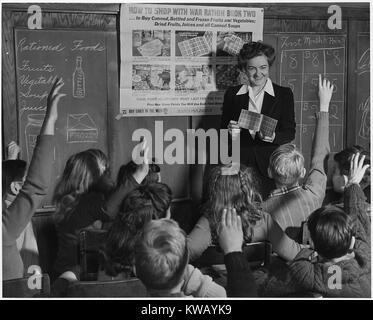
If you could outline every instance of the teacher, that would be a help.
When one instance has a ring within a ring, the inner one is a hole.
[[[221,122],[221,129],[227,129],[234,140],[240,134],[240,153],[241,163],[255,168],[264,180],[263,193],[265,196],[274,185],[268,178],[267,170],[270,156],[275,149],[280,145],[291,142],[295,137],[295,128],[294,101],[293,94],[290,88],[279,86],[273,83],[269,77],[269,70],[275,59],[275,51],[272,46],[259,42],[253,42],[244,44],[238,56],[238,66],[242,73],[242,77],[246,78],[245,84],[228,88],[224,96],[223,111]],[[251,130],[243,129],[238,126],[238,121],[242,109],[262,114],[278,120],[275,131],[272,136],[265,136],[260,132],[254,132]]]

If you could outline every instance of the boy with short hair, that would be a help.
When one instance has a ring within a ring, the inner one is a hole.
[[[306,171],[304,167],[304,156],[296,149],[295,145],[287,144],[279,146],[273,153],[270,158],[268,172],[270,177],[274,179],[276,184],[277,189],[272,191],[268,199],[262,203],[262,210],[270,213],[273,218],[292,239],[298,240],[301,225],[313,211],[321,206],[325,195],[327,177],[324,168],[324,163],[330,151],[329,140],[329,105],[333,90],[333,85],[324,78],[323,82],[319,74],[319,86],[320,112],[316,113],[316,126],[311,157],[311,164],[309,174],[301,187],[299,184],[299,180],[305,177]]]
[[[332,178],[333,188],[336,193],[343,194],[344,189],[347,183],[349,172],[350,166],[350,162],[353,155],[359,153],[366,156],[365,160],[365,164],[370,164],[370,154],[362,147],[358,145],[354,145],[354,146],[346,148],[335,154],[334,157],[335,166]],[[367,198],[367,202],[370,203],[370,170],[368,169],[360,185],[364,193]],[[366,207],[370,207],[368,203]]]
[[[318,293],[325,297],[370,297],[371,275],[370,222],[364,207],[365,197],[359,185],[369,165],[364,165],[364,155],[359,160],[359,154],[355,154],[351,161],[351,168],[344,196],[344,210],[334,206],[322,207],[311,214],[307,223],[314,249],[303,249],[292,262],[288,263],[285,275],[277,276],[270,275],[266,281],[261,285],[262,294],[269,296],[290,295],[295,297],[294,293],[303,294],[307,292]]]
[[[183,297],[182,289],[183,283],[183,276],[189,261],[186,237],[184,231],[180,229],[177,223],[170,219],[151,220],[145,227],[142,238],[139,242],[137,247],[135,259],[136,273],[138,277],[146,287],[150,296],[175,297]]]

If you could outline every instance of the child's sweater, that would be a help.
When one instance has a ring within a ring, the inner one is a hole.
[[[38,138],[25,182],[20,192],[12,204],[7,208],[3,203],[2,222],[2,230],[3,280],[22,278],[24,275],[24,266],[17,245],[17,240],[30,221],[34,213],[39,206],[42,200],[46,195],[51,181],[53,162],[53,154],[54,136],[50,135],[41,135]]]
[[[270,273],[267,279],[260,284],[260,295],[271,296],[282,296],[297,293],[311,292],[320,294],[325,297],[370,297],[371,277],[370,223],[364,207],[365,197],[359,185],[353,184],[345,190],[344,208],[346,212],[351,218],[353,225],[353,229],[356,240],[353,253],[346,259],[338,262],[334,264],[322,262],[319,260],[315,251],[308,249],[303,249],[292,262],[286,265],[284,272],[275,274]],[[339,271],[341,275],[341,287],[338,286],[338,275]]]
[[[295,188],[289,190],[285,188],[272,191],[268,199],[262,203],[262,209],[272,215],[272,217],[292,239],[297,239],[302,222],[306,220],[313,211],[321,207],[325,194],[327,178],[324,168],[324,162],[330,150],[329,141],[329,113],[325,112],[320,112],[316,114],[316,126],[311,157],[311,164],[309,173],[302,186]]]

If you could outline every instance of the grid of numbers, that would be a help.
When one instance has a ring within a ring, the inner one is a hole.
[[[318,97],[318,75],[321,74],[333,83],[334,89],[329,111],[330,127],[330,141],[331,151],[334,152],[341,150],[343,146],[344,99],[344,83],[345,47],[336,47],[334,48],[300,49],[284,50],[281,53],[281,64],[280,73],[281,85],[291,88],[294,95],[297,130],[296,143],[300,148],[303,153],[309,154],[315,127],[315,113],[318,109],[319,100]]]

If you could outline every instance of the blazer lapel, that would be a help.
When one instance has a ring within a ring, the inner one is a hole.
[[[236,95],[234,100],[235,104],[234,107],[233,105],[235,111],[235,115],[237,119],[232,119],[238,121],[240,114],[242,109],[248,109],[248,107],[249,99],[248,94],[243,94],[241,95]]]
[[[267,115],[267,116],[271,116],[275,107],[275,106],[278,101],[276,98],[277,95],[274,97],[269,94],[266,92],[265,91],[264,96],[263,103],[261,113]]]

